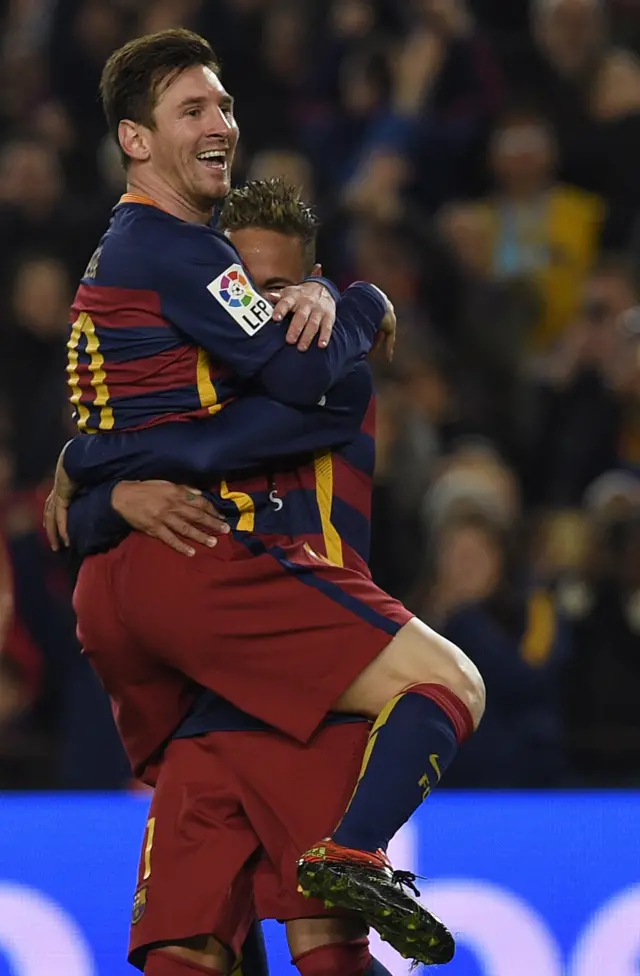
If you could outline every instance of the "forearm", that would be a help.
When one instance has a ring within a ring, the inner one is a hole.
[[[160,479],[195,482],[216,480],[232,471],[254,467],[265,460],[339,446],[354,438],[362,422],[372,392],[370,371],[366,363],[362,363],[331,391],[325,407],[297,408],[278,403],[267,397],[248,397],[234,401],[214,416],[202,420],[162,425],[141,431],[78,436],[67,446],[64,461],[65,470],[74,482],[89,487],[110,481]]]

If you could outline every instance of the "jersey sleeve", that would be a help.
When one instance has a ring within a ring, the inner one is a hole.
[[[259,377],[268,395],[279,401],[299,405],[314,405],[335,381],[351,369],[371,348],[380,322],[385,312],[383,299],[371,289],[367,312],[372,303],[377,307],[377,316],[357,313],[351,302],[339,302],[332,340],[325,350],[315,344],[304,354],[286,343],[287,322],[275,322],[272,317],[272,307],[259,293],[232,247],[217,235],[209,237],[204,229],[197,247],[179,249],[170,259],[164,258],[158,266],[159,277],[158,286],[163,314],[173,326],[242,378]]]
[[[265,365],[260,374],[260,380],[264,388],[273,398],[292,403],[315,404],[342,378],[349,374],[371,349],[376,335],[387,310],[385,299],[381,292],[366,282],[357,282],[348,288],[337,307],[337,315],[330,343],[323,350],[314,342],[307,351],[301,352],[294,346],[288,346]]]
[[[325,405],[311,408],[297,408],[285,405],[264,396],[252,396],[234,401],[216,415],[187,423],[169,423],[138,431],[76,436],[66,447],[64,459],[65,469],[72,480],[86,487],[119,480],[164,479],[177,482],[186,481],[198,487],[233,471],[251,468],[266,460],[340,446],[355,438],[363,419],[371,396],[371,376],[367,363],[361,363],[349,376],[328,393]]]

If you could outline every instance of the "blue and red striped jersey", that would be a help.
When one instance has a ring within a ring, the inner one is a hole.
[[[181,222],[159,209],[126,196],[114,212],[112,220],[86,270],[73,302],[68,348],[68,383],[78,429],[87,432],[138,429],[166,421],[199,418],[213,413],[238,392],[242,384],[240,376],[221,361],[214,364],[207,350],[189,338],[189,302],[185,302],[186,316],[170,315],[174,303],[174,290],[207,289],[202,274],[187,272],[184,284],[177,284],[162,270],[170,255],[183,254],[180,266],[200,257],[201,265],[211,253],[204,277],[211,283],[226,269],[239,264],[239,257],[227,239],[209,227]],[[225,308],[211,296],[211,307],[224,326]],[[263,314],[268,318],[267,303],[260,299]],[[248,335],[237,327],[238,332],[248,343]]]
[[[347,306],[339,315],[329,350],[313,349],[303,356],[286,343],[286,325],[273,321],[271,305],[257,292],[230,241],[211,226],[182,221],[153,205],[152,201],[127,194],[115,209],[110,224],[86,270],[73,302],[68,347],[68,380],[77,426],[83,432],[103,432],[141,429],[171,420],[187,420],[214,414],[244,390],[247,379],[258,379],[268,394],[280,401],[314,405],[344,370],[352,367],[371,347],[379,322],[354,317]],[[369,302],[382,309],[383,301],[370,289]]]
[[[374,463],[374,404],[369,364],[362,362],[327,393],[323,406],[307,409],[283,405],[264,397],[239,398],[214,417],[185,424],[166,424],[141,431],[77,437],[67,447],[64,466],[72,479],[88,488],[72,504],[69,514],[69,530],[73,546],[82,556],[109,548],[122,540],[129,527],[110,509],[111,492],[116,481],[164,478],[208,489],[214,503],[227,513],[236,528],[265,536],[300,538],[334,561],[368,560],[371,485]]]
[[[169,458],[176,422],[208,417],[212,438],[234,398],[244,400],[244,417],[231,433],[249,452],[267,417],[262,397],[249,397],[247,391],[261,387],[277,401],[304,403],[307,410],[364,417],[372,394],[370,372],[360,361],[368,349],[386,311],[385,301],[375,289],[361,282],[349,288],[339,303],[336,325],[328,350],[314,347],[303,354],[285,342],[286,327],[271,320],[271,308],[255,290],[229,241],[209,226],[182,222],[144,200],[127,196],[115,210],[112,222],[90,263],[76,295],[69,344],[69,380],[79,428],[94,433],[98,453],[112,440],[117,456],[127,438],[137,437],[140,451],[145,451],[144,437],[157,437],[156,456]],[[234,472],[233,464],[223,463],[206,483],[214,502],[237,531],[303,538],[321,554],[339,563],[344,559],[343,542],[351,552],[366,560],[368,552],[368,500],[373,463],[372,414],[370,410],[363,430],[334,452],[327,448],[343,439],[318,441],[317,437],[297,438],[295,450],[277,448],[278,436],[265,438],[273,453],[264,453],[252,468],[246,456],[236,465],[246,473]],[[178,441],[185,443],[190,424],[179,423]],[[125,465],[118,477],[132,477]],[[321,412],[314,427],[323,426]]]

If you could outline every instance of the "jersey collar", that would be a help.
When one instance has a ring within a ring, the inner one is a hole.
[[[162,209],[153,199],[145,195],[131,192],[125,192],[119,199],[118,204],[134,203],[139,204],[156,207],[158,209]]]

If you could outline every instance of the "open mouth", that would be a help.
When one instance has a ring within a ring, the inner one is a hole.
[[[227,150],[209,150],[198,153],[196,159],[208,168],[216,170],[220,172],[226,172],[227,168]]]

